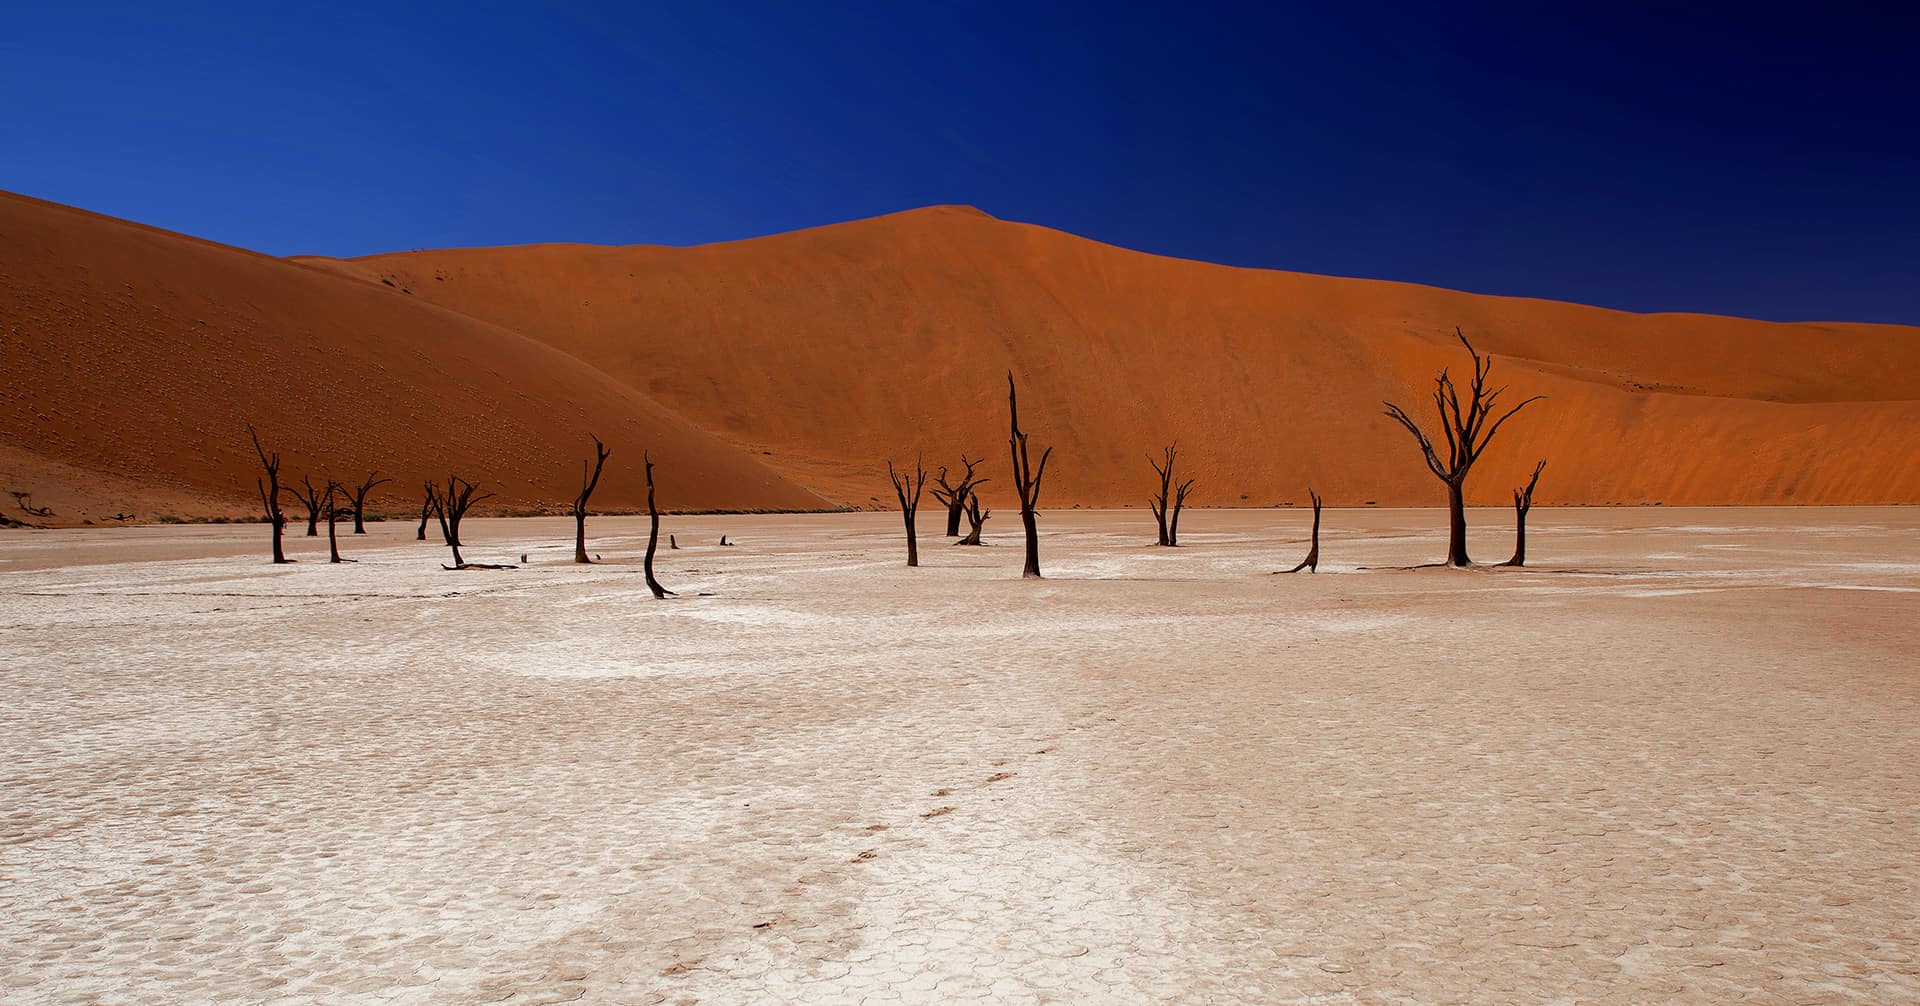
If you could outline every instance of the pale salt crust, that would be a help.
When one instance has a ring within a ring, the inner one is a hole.
[[[1153,550],[1147,513],[1043,513],[1045,582],[1021,582],[1014,520],[995,515],[992,549],[949,548],[929,507],[920,570],[902,569],[897,515],[667,518],[684,548],[660,553],[660,576],[682,596],[655,602],[636,571],[644,523],[596,518],[591,548],[616,563],[572,567],[567,521],[473,521],[471,559],[534,562],[518,571],[451,573],[399,523],[342,542],[358,565],[326,566],[323,540],[290,537],[299,566],[265,566],[259,526],[0,533],[0,1002],[587,1003],[942,1002],[1907,1002],[1920,1000],[1920,572],[1920,511],[1902,508],[1685,511],[1535,510],[1528,570],[1406,570],[1441,553],[1438,512],[1328,510],[1323,552],[1336,575],[1269,576],[1299,560],[1307,513],[1190,511],[1180,551]],[[1475,555],[1497,561],[1510,549],[1509,513],[1476,512]]]

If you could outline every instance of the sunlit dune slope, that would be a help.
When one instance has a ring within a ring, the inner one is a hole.
[[[558,245],[414,252],[311,264],[359,279],[371,294],[432,302],[537,338],[655,400],[813,489],[852,504],[890,502],[884,458],[952,463],[962,451],[988,458],[990,503],[1009,504],[1005,371],[1016,374],[1033,443],[1054,446],[1044,505],[1142,504],[1152,477],[1143,455],[1176,438],[1200,504],[1303,503],[1310,483],[1332,503],[1434,504],[1442,498],[1406,434],[1380,415],[1383,398],[1430,417],[1431,374],[1442,365],[1465,366],[1454,325],[1495,356],[1494,382],[1512,386],[1507,396],[1549,395],[1510,424],[1476,471],[1469,498],[1499,504],[1539,456],[1550,460],[1539,499],[1567,503],[1867,503],[1920,501],[1920,328],[1844,324],[1777,324],[1702,315],[1639,315],[1547,301],[1475,295],[1406,284],[1232,268],[1141,254],[958,207],[939,207],[758,239],[688,248]]]
[[[457,472],[498,492],[502,506],[530,507],[571,501],[595,432],[615,450],[595,503],[609,507],[643,506],[640,453],[649,448],[659,465],[661,502],[679,508],[788,508],[825,506],[818,496],[664,409],[643,392],[550,345],[380,285],[31,199],[0,196],[0,489],[35,491],[34,503],[54,506],[59,524],[130,510],[140,516],[250,513],[258,466],[244,429],[249,422],[285,459],[284,476],[357,480],[376,468],[398,480],[380,491],[379,508],[404,512],[419,499],[422,479]]]

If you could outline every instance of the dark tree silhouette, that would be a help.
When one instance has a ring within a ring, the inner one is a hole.
[[[460,525],[470,508],[475,504],[495,494],[479,492],[478,486],[450,474],[445,490],[436,489],[434,507],[445,542],[451,551],[454,565],[442,567],[448,570],[466,570],[470,569],[497,570],[515,568],[509,565],[465,563],[461,555]]]
[[[424,486],[424,493],[416,539],[422,541],[426,540],[426,534],[430,518],[435,514],[437,506],[437,496],[434,485],[428,481]]]
[[[1177,444],[1164,448],[1162,461],[1156,462],[1149,454],[1148,459],[1160,480],[1157,494],[1150,499],[1150,506],[1157,522],[1158,546],[1173,547],[1178,545],[1177,528],[1180,512],[1196,480],[1190,479],[1176,485],[1174,481],[1174,471],[1177,454]]]
[[[938,502],[947,507],[946,537],[959,537],[959,524],[969,495],[977,486],[991,480],[976,475],[975,469],[982,461],[969,459],[963,454],[960,460],[966,471],[957,484],[949,484],[947,477],[948,467],[942,466],[934,478],[933,494]]]
[[[1317,564],[1319,552],[1319,539],[1321,523],[1322,500],[1309,486],[1309,495],[1312,502],[1313,516],[1310,548],[1306,556],[1301,562],[1285,573],[1296,573],[1304,569],[1310,573],[1317,572]]]
[[[917,540],[915,525],[917,510],[928,476],[917,456],[915,474],[911,478],[902,472],[896,472],[890,458],[887,463],[889,477],[901,506],[907,539],[907,567],[918,567]]]
[[[663,587],[654,576],[653,562],[657,546],[659,523],[659,514],[655,501],[655,487],[653,475],[653,465],[648,454],[643,451],[643,463],[647,493],[648,508],[650,519],[650,534],[643,565],[644,576],[646,584],[657,600],[675,593]]]
[[[303,476],[304,494],[301,487],[289,486],[288,490],[308,511],[306,536],[317,536],[324,487],[316,487],[312,482],[310,476]]]
[[[1431,472],[1447,486],[1450,521],[1447,566],[1469,567],[1464,509],[1464,485],[1470,471],[1501,426],[1520,410],[1546,396],[1532,396],[1493,419],[1494,408],[1505,388],[1487,390],[1486,383],[1492,360],[1481,356],[1457,327],[1455,333],[1472,358],[1473,374],[1464,411],[1458,391],[1445,368],[1438,373],[1433,397],[1448,447],[1447,458],[1441,459],[1432,440],[1400,406],[1385,401],[1386,414],[1412,433]]]
[[[269,455],[263,448],[253,427],[249,423],[247,430],[264,469],[264,479],[256,478],[266,520],[272,528],[272,561],[276,564],[285,564],[293,561],[286,558],[283,549],[283,535],[287,520],[279,505],[279,497],[282,489],[278,481],[278,473],[281,463],[280,455],[276,452]]]
[[[576,522],[576,544],[574,560],[576,564],[589,564],[591,560],[585,548],[585,528],[589,498],[597,486],[605,462],[611,453],[596,436],[589,434],[594,444],[595,457],[589,473],[587,462],[583,461],[583,486],[573,505],[573,512]]]
[[[677,540],[673,534],[669,534],[669,546],[670,550],[678,550]]]
[[[36,506],[31,503],[31,492],[19,491],[14,491],[10,493],[15,499],[19,509],[31,515],[44,518],[54,516],[54,511],[48,506]]]
[[[342,484],[340,488],[342,497],[351,500],[351,513],[353,521],[353,533],[357,535],[366,533],[364,526],[364,515],[366,499],[372,490],[379,485],[394,481],[390,478],[380,478],[378,471],[374,471],[357,487],[350,489]]]
[[[983,510],[977,492],[969,491],[965,508],[970,527],[969,533],[954,544],[959,545],[979,546],[984,544],[981,538],[984,523],[991,515],[990,509]]]
[[[353,497],[350,488],[328,478],[326,485],[323,502],[327,526],[327,533],[330,555],[330,563],[352,562],[357,560],[344,560],[338,552],[336,526],[337,519],[355,512],[346,506],[336,505],[336,499],[345,500]]]
[[[1515,489],[1513,494],[1516,513],[1516,541],[1515,550],[1511,559],[1498,565],[1514,567],[1524,567],[1526,555],[1526,520],[1532,505],[1532,497],[1539,478],[1547,462],[1543,458],[1536,465],[1528,482],[1523,488]]]
[[[1010,447],[1025,536],[1025,560],[1023,568],[1023,578],[1041,578],[1038,555],[1036,507],[1045,467],[1051,453],[1051,446],[1044,451],[1038,469],[1031,465],[1028,449],[1028,435],[1020,430],[1018,422],[1016,390],[1013,375],[1009,370]]]

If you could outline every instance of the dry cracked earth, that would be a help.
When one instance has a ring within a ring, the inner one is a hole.
[[[1330,511],[1319,575],[1270,576],[1298,561],[1305,513],[1192,511],[1180,550],[1153,549],[1145,512],[1043,513],[1045,582],[1022,582],[1011,517],[988,549],[947,548],[931,508],[922,516],[924,568],[903,568],[898,515],[668,518],[683,549],[661,552],[661,578],[681,596],[656,602],[639,582],[643,521],[608,517],[589,524],[601,566],[571,566],[569,521],[471,521],[470,561],[531,561],[515,571],[441,571],[442,552],[396,522],[343,542],[355,565],[326,565],[323,539],[289,538],[298,566],[267,566],[260,526],[0,533],[0,1003],[1554,1003],[1899,1003],[1920,996],[1920,509],[1535,510],[1529,570],[1400,570],[1441,553],[1442,516],[1432,511]],[[1480,557],[1505,557],[1507,514],[1475,514]]]

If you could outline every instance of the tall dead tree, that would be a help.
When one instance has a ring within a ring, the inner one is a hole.
[[[1516,541],[1515,550],[1511,559],[1498,565],[1514,567],[1524,567],[1526,555],[1526,520],[1531,508],[1533,494],[1539,478],[1547,462],[1543,459],[1537,463],[1527,484],[1513,492],[1516,515]]]
[[[495,570],[515,568],[509,565],[466,563],[461,555],[460,524],[473,505],[495,494],[479,492],[478,486],[450,474],[444,491],[436,489],[434,507],[445,542],[452,552],[453,565],[442,567],[448,570],[465,570],[472,569]]]
[[[604,464],[611,453],[596,436],[589,434],[594,444],[595,458],[589,471],[587,462],[583,461],[583,485],[573,504],[573,515],[576,521],[576,544],[574,560],[577,564],[590,564],[591,560],[585,548],[585,528],[588,502],[599,481]]]
[[[1311,573],[1317,571],[1322,504],[1321,498],[1309,486],[1309,495],[1312,502],[1313,516],[1310,548],[1306,556],[1301,562],[1285,573],[1296,573],[1304,569]]]
[[[984,523],[991,515],[990,509],[983,510],[977,492],[970,491],[966,503],[966,512],[970,527],[969,533],[954,544],[979,546],[984,544],[981,538]]]
[[[976,475],[975,469],[982,461],[969,459],[963,454],[960,460],[966,471],[957,484],[949,484],[947,477],[948,467],[942,466],[934,477],[933,495],[947,510],[946,537],[959,537],[959,524],[969,495],[977,486],[991,480]]]
[[[321,504],[324,487],[316,487],[312,482],[310,476],[303,476],[302,482],[305,492],[298,486],[289,486],[288,490],[308,511],[306,536],[318,536],[318,523],[321,516]]]
[[[425,541],[429,521],[436,511],[437,501],[437,495],[434,485],[427,481],[424,485],[424,492],[416,538],[421,541]]]
[[[643,451],[643,465],[647,490],[647,498],[650,521],[650,534],[643,565],[644,576],[646,584],[656,598],[660,599],[675,593],[666,589],[655,578],[653,567],[654,558],[657,547],[659,524],[659,513],[655,501],[655,485],[653,475],[653,464],[648,453]]]
[[[917,538],[915,526],[917,510],[928,477],[917,456],[914,476],[909,477],[904,472],[896,472],[890,458],[887,463],[889,477],[901,506],[907,539],[907,567],[918,567]]]
[[[1501,426],[1528,405],[1546,396],[1533,396],[1508,409],[1496,419],[1492,418],[1499,398],[1506,388],[1489,390],[1486,385],[1492,358],[1483,358],[1457,327],[1455,333],[1472,358],[1473,373],[1464,410],[1459,393],[1445,368],[1438,373],[1433,397],[1447,445],[1447,457],[1442,460],[1432,440],[1400,406],[1385,401],[1386,414],[1412,433],[1431,472],[1447,486],[1449,512],[1449,537],[1447,566],[1469,567],[1464,509],[1464,485],[1470,471]]]
[[[350,490],[343,485],[339,488],[343,498],[351,499],[351,513],[353,521],[353,533],[357,535],[366,533],[364,526],[364,515],[366,499],[372,490],[379,485],[394,481],[390,478],[380,478],[377,470],[368,475],[362,483]]]
[[[330,563],[336,564],[355,560],[343,560],[338,550],[336,524],[338,519],[354,512],[345,505],[337,505],[336,501],[351,499],[351,491],[345,486],[328,478],[323,503],[326,517],[327,533],[330,555]]]
[[[263,448],[253,427],[249,423],[247,430],[264,469],[264,478],[256,478],[263,507],[264,515],[272,530],[272,561],[276,564],[285,564],[293,561],[286,558],[283,549],[283,534],[287,520],[279,505],[279,498],[282,488],[277,481],[281,460],[277,451],[269,455]]]
[[[1029,455],[1027,434],[1021,431],[1018,422],[1016,389],[1013,375],[1009,370],[1010,447],[1025,536],[1025,560],[1023,568],[1023,578],[1041,578],[1038,555],[1036,507],[1045,467],[1051,453],[1051,446],[1044,451],[1038,469],[1032,466]]]
[[[1160,480],[1157,494],[1150,499],[1150,507],[1156,519],[1158,536],[1157,546],[1174,547],[1178,545],[1177,528],[1180,512],[1196,480],[1190,479],[1177,485],[1174,480],[1174,471],[1177,454],[1177,444],[1164,448],[1162,461],[1156,462],[1149,454],[1148,459]]]

